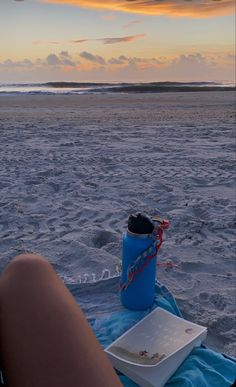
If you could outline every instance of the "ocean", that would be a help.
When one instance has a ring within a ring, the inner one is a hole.
[[[154,93],[171,92],[216,91],[226,91],[235,89],[235,84],[227,82],[161,82],[139,83],[103,83],[81,82],[63,82],[32,83],[0,83],[0,94],[29,94],[34,95],[38,94],[49,95],[59,94],[66,95],[89,94],[116,93]]]

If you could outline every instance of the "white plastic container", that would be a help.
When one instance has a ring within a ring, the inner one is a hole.
[[[121,336],[105,349],[108,356],[114,367],[129,377],[140,386],[147,387],[163,387],[170,377],[177,369],[186,357],[187,357],[194,347],[199,346],[206,337],[207,333],[207,329],[201,326],[187,321],[172,314],[161,308],[157,308],[149,314]]]

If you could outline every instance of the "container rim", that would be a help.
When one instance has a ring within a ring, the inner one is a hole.
[[[151,238],[153,234],[152,233],[146,234],[139,234],[131,232],[127,227],[127,234],[130,236],[138,238]]]

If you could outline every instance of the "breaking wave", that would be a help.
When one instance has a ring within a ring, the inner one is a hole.
[[[178,92],[187,92],[210,91],[224,91],[235,90],[235,84],[230,83],[208,82],[161,82],[139,83],[104,83],[82,82],[63,82],[32,83],[10,84],[0,84],[0,94],[42,94],[46,95],[61,94],[65,95],[88,94],[120,93],[155,93]]]

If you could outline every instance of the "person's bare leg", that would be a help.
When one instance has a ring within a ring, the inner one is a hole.
[[[104,352],[97,341],[80,308],[48,262],[40,256],[29,254],[16,257],[8,266],[3,273],[0,280],[0,348],[1,364],[4,377],[9,387],[109,387],[121,386],[120,382]]]

